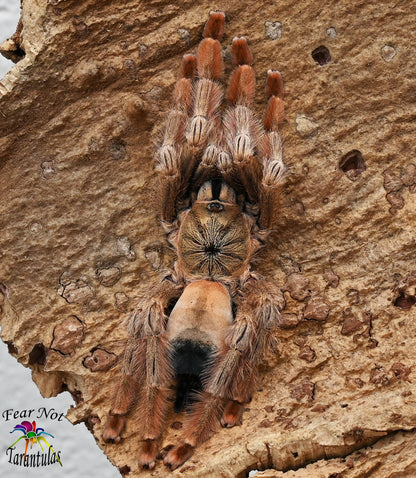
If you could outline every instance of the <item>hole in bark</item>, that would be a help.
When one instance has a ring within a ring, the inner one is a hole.
[[[40,365],[45,365],[47,356],[48,350],[44,345],[43,343],[37,343],[29,354],[29,365],[39,364]]]
[[[85,424],[87,428],[90,432],[93,432],[93,429],[95,425],[101,423],[101,421],[98,416],[93,414],[93,415],[88,416],[84,421]]]
[[[117,355],[104,349],[98,347],[91,350],[91,354],[83,359],[83,366],[89,369],[93,372],[106,371],[113,367],[117,361]]]
[[[298,453],[296,452],[292,452],[292,454],[294,458],[298,458]]]
[[[400,292],[399,296],[395,299],[394,304],[395,307],[401,308],[407,310],[411,308],[416,302],[416,297],[414,296],[408,296],[403,293],[405,292]]]
[[[24,50],[19,46],[14,52],[14,54],[16,57],[13,61],[16,63],[24,58],[26,54]]]
[[[131,470],[129,466],[127,465],[122,466],[124,467],[120,467],[118,468],[121,475],[124,476],[130,473]]]
[[[18,354],[18,350],[17,348],[12,341],[7,341],[6,343],[8,347],[8,350],[9,354],[13,355],[17,355]]]
[[[365,162],[363,157],[360,151],[356,150],[351,150],[342,157],[339,162],[339,168],[347,175],[349,179],[354,180],[363,172],[366,170]]]
[[[311,55],[315,62],[322,66],[330,62],[331,61],[331,57],[329,49],[326,46],[322,45],[313,50]]]
[[[24,50],[19,46],[15,44],[9,49],[7,50],[2,50],[1,54],[6,58],[16,63],[20,61],[24,58],[26,54]]]

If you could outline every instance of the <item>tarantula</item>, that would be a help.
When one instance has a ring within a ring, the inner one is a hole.
[[[278,199],[283,185],[284,167],[278,126],[283,117],[283,83],[279,72],[269,70],[266,89],[268,102],[262,126],[251,109],[254,101],[255,83],[252,55],[244,37],[234,38],[232,46],[234,68],[227,93],[228,105],[221,115],[223,96],[220,80],[224,69],[220,41],[224,31],[225,13],[211,11],[196,55],[184,55],[173,95],[173,107],[168,115],[157,158],[160,186],[161,220],[177,255],[173,270],[157,281],[131,314],[122,377],[103,434],[104,440],[118,442],[128,414],[138,398],[141,415],[142,444],[139,459],[140,465],[150,469],[154,467],[169,402],[169,388],[176,379],[175,412],[185,408],[189,413],[185,421],[182,442],[165,452],[164,463],[172,469],[182,465],[193,453],[195,447],[209,437],[219,421],[225,428],[240,423],[244,404],[250,401],[255,387],[256,369],[279,321],[284,301],[281,290],[250,269],[250,260],[265,241],[274,224]]]

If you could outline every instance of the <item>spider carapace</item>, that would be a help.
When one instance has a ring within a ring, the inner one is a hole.
[[[160,218],[168,234],[168,240],[175,250],[177,257],[172,269],[156,281],[130,315],[122,375],[103,434],[104,441],[118,442],[132,407],[139,407],[141,421],[137,424],[142,436],[138,459],[141,466],[152,469],[155,465],[169,407],[172,384],[176,389],[175,411],[186,410],[182,440],[177,445],[165,450],[163,460],[172,470],[183,464],[193,453],[196,446],[209,438],[219,423],[228,428],[240,423],[244,405],[250,401],[255,388],[257,368],[280,320],[280,311],[285,303],[279,287],[251,270],[250,261],[274,227],[284,174],[281,139],[277,128],[283,117],[283,85],[280,72],[268,70],[266,86],[267,105],[262,124],[252,110],[255,92],[255,79],[252,56],[245,37],[233,38],[232,49],[234,67],[225,101],[221,81],[223,70],[221,41],[226,17],[223,12],[211,12],[196,55],[184,55],[173,95],[173,105],[167,116],[156,160],[159,177]]]

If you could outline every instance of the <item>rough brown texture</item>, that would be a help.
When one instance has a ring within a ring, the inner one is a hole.
[[[229,58],[231,38],[246,34],[254,54],[259,87],[257,97],[259,115],[263,107],[263,83],[267,68],[279,68],[285,79],[286,119],[282,127],[287,161],[291,167],[282,203],[280,226],[268,248],[260,254],[257,268],[282,286],[287,300],[285,326],[279,333],[279,348],[269,355],[260,374],[259,389],[245,413],[243,426],[217,432],[174,476],[245,476],[249,469],[274,469],[257,476],[278,477],[386,477],[415,475],[415,372],[416,300],[415,221],[416,161],[414,155],[416,108],[415,9],[409,1],[387,2],[357,0],[265,2],[258,11],[258,1],[183,2],[178,6],[159,1],[95,2],[88,0],[24,0],[21,32],[3,47],[16,60],[27,54],[0,83],[0,198],[0,283],[2,338],[22,364],[33,368],[33,377],[45,397],[69,388],[78,404],[67,413],[71,422],[85,421],[113,463],[128,477],[141,474],[137,467],[138,426],[129,420],[122,443],[104,445],[100,435],[111,400],[111,388],[118,370],[114,357],[121,355],[126,334],[121,323],[154,274],[172,261],[149,202],[154,179],[152,138],[167,108],[180,57],[196,47],[210,9],[226,10],[225,59]],[[174,443],[180,435],[183,416],[172,416],[163,444]],[[142,475],[166,476],[167,472],[160,463],[154,472]]]

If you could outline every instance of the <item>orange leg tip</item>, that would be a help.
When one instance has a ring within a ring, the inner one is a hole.
[[[220,11],[211,11],[210,16],[204,28],[203,37],[206,38],[210,37],[217,40],[221,41],[224,32],[225,26],[225,13]]]
[[[267,73],[268,77],[267,78],[266,93],[268,98],[272,96],[276,96],[281,99],[283,98],[283,80],[280,73],[276,70],[269,70]]]
[[[112,442],[116,443],[120,442],[120,435],[124,427],[126,420],[126,416],[114,415],[110,415],[108,418],[104,428],[103,436],[104,442]]]
[[[164,464],[170,468],[173,471],[184,463],[193,455],[194,451],[194,446],[184,443],[176,446],[167,453],[164,459]]]
[[[253,57],[251,52],[248,46],[247,41],[245,37],[234,37],[232,44],[232,49],[233,61],[234,65],[252,65],[253,61]]]
[[[222,58],[221,45],[218,40],[209,37],[202,40],[199,46],[197,56],[198,73],[200,77],[214,78],[215,79],[221,77],[223,68],[223,62]]]
[[[284,103],[282,99],[276,96],[271,96],[269,100],[264,119],[264,126],[266,130],[271,131],[277,130],[279,123],[283,120],[284,116]]]
[[[250,104],[253,102],[255,91],[255,76],[254,71],[252,67],[248,65],[240,65],[234,72],[231,78],[229,87],[228,92],[228,98],[231,102],[236,103],[241,102]]]
[[[149,439],[144,441],[141,448],[139,455],[139,464],[142,468],[151,470],[155,468],[156,463],[157,449],[157,444],[156,440]]]
[[[231,401],[227,403],[227,404],[224,410],[223,415],[221,419],[221,424],[223,427],[230,428],[237,425],[241,425],[241,419],[244,408],[244,405],[235,401]]]
[[[180,72],[180,78],[188,78],[192,79],[196,76],[197,64],[196,56],[192,54],[187,54],[185,55],[184,55],[182,60]]]

